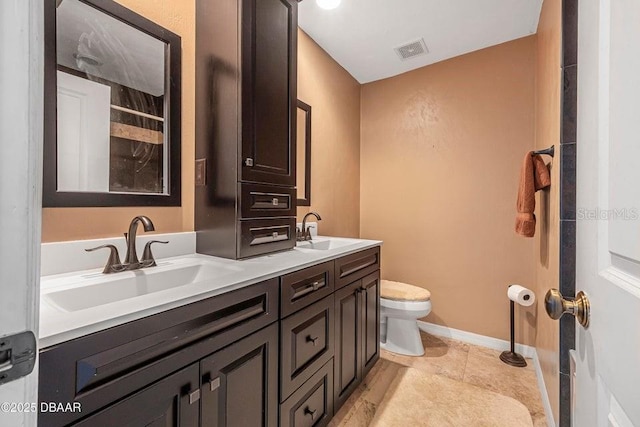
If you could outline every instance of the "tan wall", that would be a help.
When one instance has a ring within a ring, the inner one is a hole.
[[[541,300],[549,288],[559,288],[559,175],[560,164],[559,151],[560,129],[561,49],[561,0],[544,0],[537,33],[535,108],[536,119],[535,134],[536,149],[542,149],[556,144],[556,157],[551,163],[552,184],[549,191],[539,192],[536,200],[537,204],[538,231],[535,237],[535,258],[538,302],[537,309],[538,325],[536,343],[537,350],[547,390],[554,414],[554,418],[558,421],[559,387],[559,335],[558,322],[550,319],[546,314]]]
[[[135,215],[144,214],[149,216],[154,222],[157,231],[161,233],[194,230],[194,159],[195,141],[194,137],[195,107],[195,0],[159,0],[151,2],[147,0],[116,0],[121,4],[178,34],[182,37],[182,201],[182,207],[152,207],[102,208],[51,208],[43,209],[42,238],[43,242],[59,241],[119,236],[125,231],[130,221]]]
[[[319,233],[323,235],[358,237],[360,228],[360,84],[307,35],[299,29],[298,66],[298,98],[312,106],[312,172],[311,207],[298,207],[298,220],[310,210],[317,211],[323,218],[319,225]]]
[[[362,89],[361,188],[361,237],[385,240],[382,250],[382,278],[406,282],[430,289],[432,293],[433,311],[425,320],[450,327],[503,339],[509,338],[509,307],[505,292],[509,283],[518,283],[528,287],[535,287],[534,240],[517,236],[514,231],[515,201],[522,158],[534,145],[534,66],[535,40],[532,36],[472,53],[388,79],[364,85]],[[518,339],[531,345],[535,339],[535,317],[525,310],[519,317]]]

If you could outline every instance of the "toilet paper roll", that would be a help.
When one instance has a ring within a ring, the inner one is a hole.
[[[535,294],[531,290],[519,285],[511,285],[508,289],[507,295],[510,300],[514,302],[523,306],[531,306],[535,301]]]

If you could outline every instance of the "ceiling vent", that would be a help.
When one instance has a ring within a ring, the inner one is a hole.
[[[420,39],[395,48],[394,49],[401,60],[406,60],[418,56],[427,54],[429,52],[427,47],[423,39]]]

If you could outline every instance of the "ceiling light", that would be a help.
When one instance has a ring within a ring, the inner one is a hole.
[[[319,7],[323,9],[328,10],[334,9],[338,7],[341,1],[342,0],[316,0],[317,3]]]

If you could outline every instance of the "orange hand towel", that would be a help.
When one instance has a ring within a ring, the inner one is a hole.
[[[535,209],[535,192],[550,185],[550,178],[549,169],[540,155],[533,155],[533,152],[529,152],[525,156],[522,167],[517,199],[517,213],[515,225],[516,233],[526,237],[533,237],[535,233],[536,218],[534,213]]]

